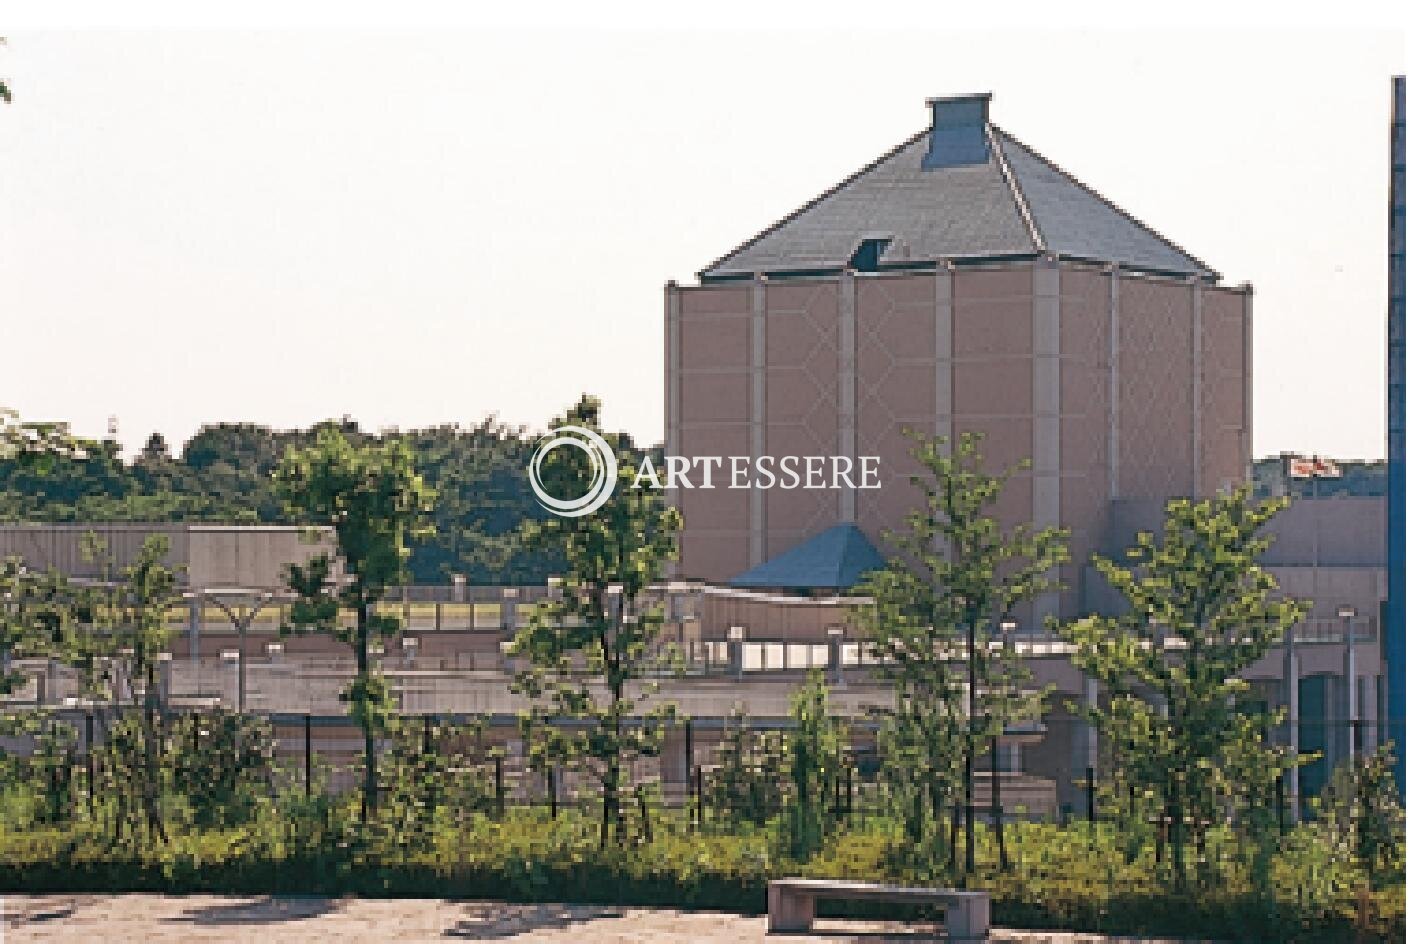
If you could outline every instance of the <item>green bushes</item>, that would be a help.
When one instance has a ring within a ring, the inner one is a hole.
[[[0,837],[0,887],[25,892],[100,891],[349,894],[372,896],[434,896],[656,905],[761,912],[769,878],[790,875],[924,883],[939,880],[925,869],[895,870],[890,864],[897,835],[881,820],[868,821],[829,837],[816,855],[802,863],[781,852],[781,822],[743,837],[693,832],[682,815],[659,816],[653,839],[625,849],[614,844],[600,850],[594,810],[566,809],[555,819],[542,810],[513,810],[502,819],[474,813],[459,828],[439,827],[423,849],[410,849],[356,826],[356,805],[293,798],[242,827],[176,831],[164,847],[115,849],[87,825],[7,831]],[[1372,939],[1392,940],[1404,935],[1404,894],[1399,885],[1361,896],[1358,864],[1329,850],[1326,831],[1318,824],[1301,825],[1286,837],[1275,865],[1271,889],[1256,891],[1244,860],[1221,854],[1212,884],[1184,896],[1164,888],[1155,870],[1155,848],[1148,845],[1129,863],[1118,832],[1106,826],[1021,824],[1007,830],[1011,870],[998,871],[992,837],[977,833],[979,870],[971,885],[991,890],[996,925],[1270,941],[1354,941],[1359,928]],[[858,905],[848,914],[875,914],[877,910]],[[1221,830],[1213,830],[1212,847],[1219,847]]]

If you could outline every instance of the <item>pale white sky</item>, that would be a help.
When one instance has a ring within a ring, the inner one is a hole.
[[[604,398],[607,424],[654,443],[662,434],[662,283],[689,279],[705,264],[928,123],[925,97],[990,89],[994,121],[1225,274],[1255,284],[1255,454],[1292,450],[1371,459],[1383,455],[1388,76],[1404,69],[1404,36],[1393,32],[1019,32],[867,31],[847,23],[845,32],[457,31],[229,33],[7,33],[0,66],[16,97],[0,116],[0,402],[33,419],[69,419],[81,434],[101,434],[112,413],[130,450],[156,428],[177,445],[205,421],[248,420],[289,427],[348,413],[370,428],[499,418],[538,427],[585,390]]]

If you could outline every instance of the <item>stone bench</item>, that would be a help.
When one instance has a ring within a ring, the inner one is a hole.
[[[898,886],[836,880],[794,878],[769,881],[768,889],[768,924],[770,933],[808,932],[815,917],[815,902],[819,899],[848,900],[868,900],[915,904],[941,905],[946,911],[947,941],[956,942],[982,942],[988,940],[990,913],[989,892]]]

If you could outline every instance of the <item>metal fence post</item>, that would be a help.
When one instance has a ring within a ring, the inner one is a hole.
[[[503,758],[497,754],[494,758],[496,804],[499,817],[503,818],[505,811],[505,796],[503,770]]]
[[[1096,823],[1096,815],[1095,778],[1095,769],[1091,766],[1086,767],[1086,786],[1087,808],[1087,816],[1089,823]]]
[[[999,741],[995,735],[991,740],[991,813],[993,821],[999,861],[1001,868],[1007,870],[1009,866],[1007,852],[1004,841],[1004,827],[1002,798],[1000,782]]]
[[[556,819],[558,814],[558,803],[556,770],[551,764],[547,769],[547,789],[550,808],[551,818]]]
[[[306,799],[311,798],[312,788],[311,715],[305,712],[303,722],[304,774]]]
[[[90,816],[94,814],[96,801],[96,787],[94,745],[94,714],[90,711],[85,713],[86,768],[88,792],[88,804]]]
[[[694,764],[694,751],[693,724],[691,719],[687,718],[684,723],[684,755],[685,759],[684,774],[686,781],[686,792],[689,798],[691,791],[691,781]]]

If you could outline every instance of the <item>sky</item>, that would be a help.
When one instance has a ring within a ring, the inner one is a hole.
[[[758,31],[462,29],[250,32],[4,32],[0,69],[15,99],[0,111],[0,402],[30,419],[67,419],[81,435],[103,435],[111,415],[129,452],[155,430],[177,445],[208,421],[252,421],[285,428],[349,414],[370,429],[498,420],[539,430],[585,391],[603,399],[605,426],[657,443],[663,428],[663,283],[692,280],[698,269],[928,124],[926,97],[990,90],[992,120],[1236,282],[1254,284],[1254,449],[1369,459],[1384,457],[1387,154],[1390,74],[1405,71],[1404,35],[1387,30],[891,31],[852,26]]]

